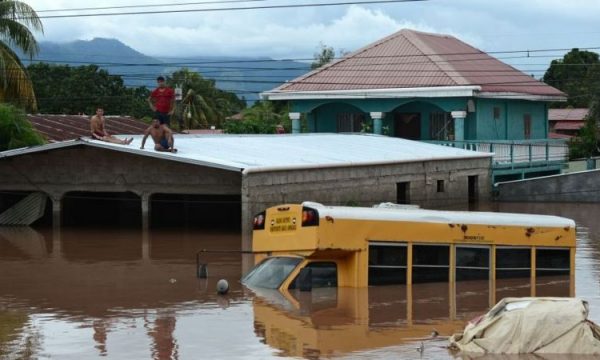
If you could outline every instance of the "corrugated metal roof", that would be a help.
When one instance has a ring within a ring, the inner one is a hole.
[[[574,108],[572,109],[549,109],[548,116],[549,121],[583,121],[589,112],[589,108]]]
[[[273,91],[278,92],[329,91],[341,90],[410,88],[448,86],[480,86],[483,93],[513,93],[544,96],[565,96],[562,92],[544,83],[449,35],[433,34],[404,29],[354,52],[342,58],[283,85]]]
[[[38,114],[28,114],[27,117],[36,130],[50,142],[69,140],[90,136],[90,116],[82,115],[60,115]],[[148,124],[128,116],[105,116],[105,128],[111,134],[119,134],[128,135],[143,134],[144,130],[148,127]]]
[[[182,162],[235,171],[270,171],[292,169],[326,167],[339,167],[412,162],[419,161],[492,157],[491,153],[477,152],[391,137],[361,134],[310,134],[260,135],[184,135],[176,134],[175,139],[175,146],[179,151],[175,154],[154,151],[151,138],[147,143],[144,151],[140,149],[142,136],[133,136],[134,140],[129,146],[109,143],[96,140],[86,139],[50,144],[28,148],[7,151],[0,153],[0,158],[45,151],[55,148],[78,146],[91,146]]]

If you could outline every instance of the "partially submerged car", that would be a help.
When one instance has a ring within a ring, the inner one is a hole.
[[[450,348],[465,353],[520,354],[567,354],[600,355],[600,327],[587,319],[589,310],[587,302],[576,298],[504,298],[487,313],[467,325],[464,332],[453,335],[450,339]]]

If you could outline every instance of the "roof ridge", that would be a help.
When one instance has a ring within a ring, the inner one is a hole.
[[[296,78],[293,83],[287,82],[288,81],[271,91],[275,91],[284,90],[288,86],[298,82],[304,81],[310,77],[320,73],[325,70],[333,66],[353,58],[357,55],[371,49],[376,47],[401,35],[403,31],[408,30],[409,29],[402,29],[374,42],[360,48],[345,55],[341,58],[334,60],[329,63],[325,64],[318,68],[314,69],[300,77]]]
[[[406,31],[404,35],[407,40],[414,46],[437,67],[449,77],[457,85],[471,85],[471,82],[459,74],[458,70],[449,63],[443,56],[439,55],[421,39],[415,33],[430,35],[428,33],[412,31]],[[451,37],[456,40],[456,38],[448,35],[441,34],[437,34],[438,37]]]

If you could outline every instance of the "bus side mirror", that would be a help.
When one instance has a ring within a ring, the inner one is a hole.
[[[298,277],[298,287],[300,291],[311,291],[312,289],[312,269],[308,267],[306,267],[301,269],[299,274]]]

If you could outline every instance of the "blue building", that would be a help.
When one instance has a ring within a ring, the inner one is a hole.
[[[263,99],[290,101],[293,132],[367,132],[495,153],[493,164],[493,181],[531,177],[559,173],[564,166],[568,151],[564,140],[548,140],[548,102],[564,101],[566,97],[564,93],[451,36],[419,32],[405,29],[393,34],[268,92],[262,94]]]

